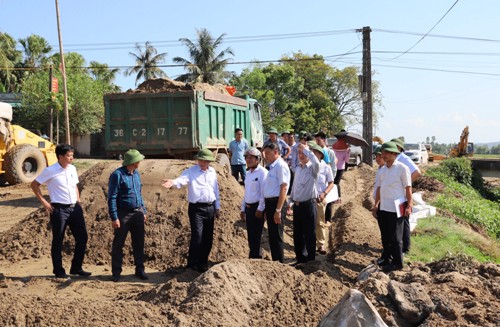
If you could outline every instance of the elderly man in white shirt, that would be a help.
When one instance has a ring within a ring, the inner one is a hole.
[[[318,196],[317,186],[317,182],[320,166],[319,161],[307,144],[298,144],[298,156],[300,163],[296,168],[294,183],[291,194],[291,198],[293,202],[293,231],[294,247],[297,263],[303,263],[315,259],[316,245],[316,223],[317,215],[316,200]],[[316,149],[322,152],[322,150],[316,143],[311,143],[311,147]]]
[[[395,160],[399,152],[394,142],[387,142],[382,145],[381,151],[385,164],[380,170],[379,180],[376,192],[375,205],[372,211],[373,216],[378,219],[381,231],[382,242],[384,250],[385,262],[380,264],[385,272],[389,272],[395,270],[401,270],[403,267],[403,260],[402,243],[404,219],[400,216],[398,218],[398,210],[401,210],[397,204],[399,202],[405,203],[402,211],[399,215],[408,216],[412,213],[412,193],[410,173],[408,167]]]
[[[240,218],[246,221],[249,250],[249,258],[258,259],[262,259],[261,240],[264,223],[263,211],[265,207],[264,196],[264,183],[268,173],[269,172],[260,165],[261,157],[260,151],[255,148],[251,148],[245,152],[245,158],[246,164],[249,169],[247,172],[247,177],[245,185],[245,192],[241,207]]]
[[[177,178],[173,180],[167,179],[162,180],[162,186],[168,189],[175,185],[178,189],[188,184],[188,202],[189,200],[188,212],[191,228],[191,238],[189,251],[187,268],[198,270],[200,272],[204,272],[208,270],[208,258],[213,244],[214,222],[214,218],[219,218],[220,214],[220,205],[219,186],[215,169],[208,165],[215,160],[211,151],[207,149],[201,149],[195,157],[199,163],[187,169]]]

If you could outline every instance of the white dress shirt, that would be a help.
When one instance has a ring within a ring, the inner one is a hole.
[[[318,193],[318,195],[324,192],[327,188],[329,183],[334,181],[334,179],[332,171],[331,166],[323,161],[321,161],[320,164],[318,177],[316,186]]]
[[[290,183],[290,171],[288,166],[283,159],[280,157],[270,164],[268,174],[264,184],[264,198],[279,197],[280,193],[280,187],[283,183],[287,185],[286,191],[287,191]]]
[[[403,164],[407,167],[409,168],[410,174],[410,175],[414,173],[412,172],[419,171],[420,171],[416,164],[412,161],[410,157],[409,157],[403,152],[402,152],[396,157],[396,161],[397,161]]]
[[[220,202],[219,189],[216,171],[213,167],[209,167],[205,172],[197,165],[195,165],[182,172],[181,176],[173,180],[173,185],[180,189],[183,185],[188,185],[188,201],[191,203],[210,203],[215,201],[215,208],[220,210]]]
[[[401,198],[406,198],[406,187],[411,186],[411,176],[408,167],[397,161],[394,162],[389,169],[386,165],[379,170],[380,174],[379,176],[380,198],[380,210],[391,212],[397,212],[394,201]]]
[[[297,202],[301,202],[317,198],[318,194],[316,186],[317,181],[319,172],[320,164],[318,159],[311,150],[303,149],[303,153],[306,155],[309,160],[305,166],[301,163],[296,167],[294,180],[291,193],[291,199]]]
[[[247,204],[259,203],[257,210],[264,211],[265,206],[264,201],[264,182],[268,175],[268,171],[259,164],[255,169],[247,171],[245,181],[245,192],[241,207],[241,211],[244,212]]]
[[[77,190],[77,185],[79,182],[76,167],[70,164],[64,169],[57,161],[56,163],[44,169],[41,174],[37,176],[36,181],[41,184],[46,184],[49,192],[50,199],[52,203],[67,204],[74,204],[78,201]]]

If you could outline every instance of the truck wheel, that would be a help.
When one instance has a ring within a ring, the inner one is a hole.
[[[6,180],[11,186],[19,183],[31,183],[46,167],[46,161],[42,152],[34,146],[29,144],[21,144],[17,145],[7,152],[5,159]]]
[[[0,186],[4,186],[7,182],[6,177],[5,179],[5,174],[0,174]]]
[[[218,153],[216,157],[216,162],[223,167],[223,170],[226,176],[229,177],[231,176],[231,168],[229,159],[227,155],[222,153]]]

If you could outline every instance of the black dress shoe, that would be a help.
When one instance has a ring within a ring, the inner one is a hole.
[[[149,278],[146,273],[142,270],[143,271],[137,271],[135,272],[135,276],[141,279],[142,280],[148,280]]]
[[[57,278],[64,279],[70,279],[70,276],[65,273],[60,273],[62,274],[55,274],[56,279]]]
[[[381,267],[383,267],[390,264],[391,262],[391,260],[386,258],[379,258],[377,261],[377,265]]]
[[[112,277],[112,281],[114,282],[118,282],[119,281],[121,276],[119,275],[113,275]]]
[[[93,273],[84,270],[82,269],[75,271],[70,271],[70,274],[73,275],[78,275],[84,277],[92,276],[90,275]]]
[[[393,271],[402,270],[403,268],[403,266],[396,265],[391,263],[383,267],[382,270],[385,272],[389,272]]]

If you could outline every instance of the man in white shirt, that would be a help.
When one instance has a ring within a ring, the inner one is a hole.
[[[378,219],[380,225],[383,248],[386,262],[382,264],[384,272],[389,272],[395,270],[401,270],[403,267],[403,260],[402,243],[404,219],[398,216],[398,209],[395,202],[401,199],[406,199],[406,204],[400,214],[404,216],[409,216],[412,211],[412,193],[410,172],[407,167],[396,160],[397,155],[399,152],[394,142],[387,142],[382,145],[381,151],[386,165],[380,169],[379,182],[376,193],[375,205],[372,211],[373,216]]]
[[[308,145],[302,143],[298,145],[298,156],[300,163],[296,168],[294,184],[290,195],[293,202],[293,231],[294,247],[297,263],[303,263],[315,259],[316,245],[316,223],[317,215],[316,200],[318,196],[318,192],[316,187],[320,165],[319,160],[310,149]],[[316,143],[311,143],[311,147],[315,147],[318,151],[322,152],[322,150]]]
[[[330,165],[326,163],[323,159],[325,155],[323,151],[320,151],[321,147],[313,147],[312,148],[314,154],[320,162],[318,177],[316,185],[318,193],[316,204],[317,212],[316,235],[316,244],[319,253],[323,255],[327,253],[325,247],[328,230],[328,226],[325,214],[326,212],[327,204],[325,199],[328,194],[334,187],[334,179]]]
[[[240,216],[242,220],[246,220],[247,232],[249,248],[249,258],[262,259],[261,240],[264,223],[263,211],[265,207],[263,193],[264,195],[264,182],[267,176],[268,171],[260,165],[261,157],[260,151],[255,148],[251,148],[245,152],[245,156],[246,164],[249,169],[247,172],[247,179],[245,185],[245,194],[242,202]]]
[[[284,248],[283,231],[284,233],[283,223],[286,216],[286,209],[285,205],[288,188],[290,181],[290,171],[288,166],[280,156],[279,147],[276,143],[271,142],[263,146],[263,152],[266,162],[269,163],[269,171],[266,179],[264,185],[265,210],[269,236],[269,240],[272,260],[283,263],[284,259]]]
[[[50,215],[50,221],[52,228],[52,237],[51,253],[53,268],[53,272],[57,278],[62,278],[69,279],[62,264],[62,248],[66,228],[68,225],[75,240],[75,250],[73,259],[71,265],[70,274],[74,275],[78,275],[86,277],[91,275],[91,273],[83,270],[82,266],[84,258],[88,236],[82,208],[79,203],[80,199],[79,192],[77,186],[79,182],[78,175],[76,169],[72,164],[73,161],[74,149],[71,145],[65,144],[58,144],[55,150],[58,162],[44,169],[40,175],[31,183],[31,187],[36,196]],[[49,192],[50,200],[50,204],[43,196],[39,186],[46,183]]]
[[[332,173],[333,177],[335,178],[337,171],[337,159],[335,153],[332,148],[328,148],[326,138],[326,134],[321,131],[315,135],[316,143],[322,148],[325,153],[325,150],[328,156],[328,160],[323,161],[330,166]],[[330,222],[333,214],[332,210],[333,202],[329,202],[326,206],[325,211],[325,221]]]
[[[219,219],[220,213],[220,204],[219,187],[217,178],[217,174],[214,168],[209,166],[210,162],[216,161],[210,149],[201,149],[195,157],[199,163],[187,169],[177,178],[173,180],[167,179],[162,180],[162,186],[168,189],[175,185],[178,189],[186,185],[188,186],[188,202],[189,200],[188,212],[191,229],[191,238],[189,251],[187,268],[195,269],[200,272],[204,272],[208,270],[208,258],[213,244],[214,222],[214,217]]]
[[[416,164],[404,153],[405,149],[404,148],[404,143],[400,138],[395,138],[390,141],[395,143],[399,151],[399,153],[396,160],[401,163],[408,167],[411,175],[411,181],[413,182],[418,179],[421,175],[420,171]],[[409,253],[411,244],[410,239],[411,233],[409,220],[409,216],[404,218],[403,244],[403,254]]]

